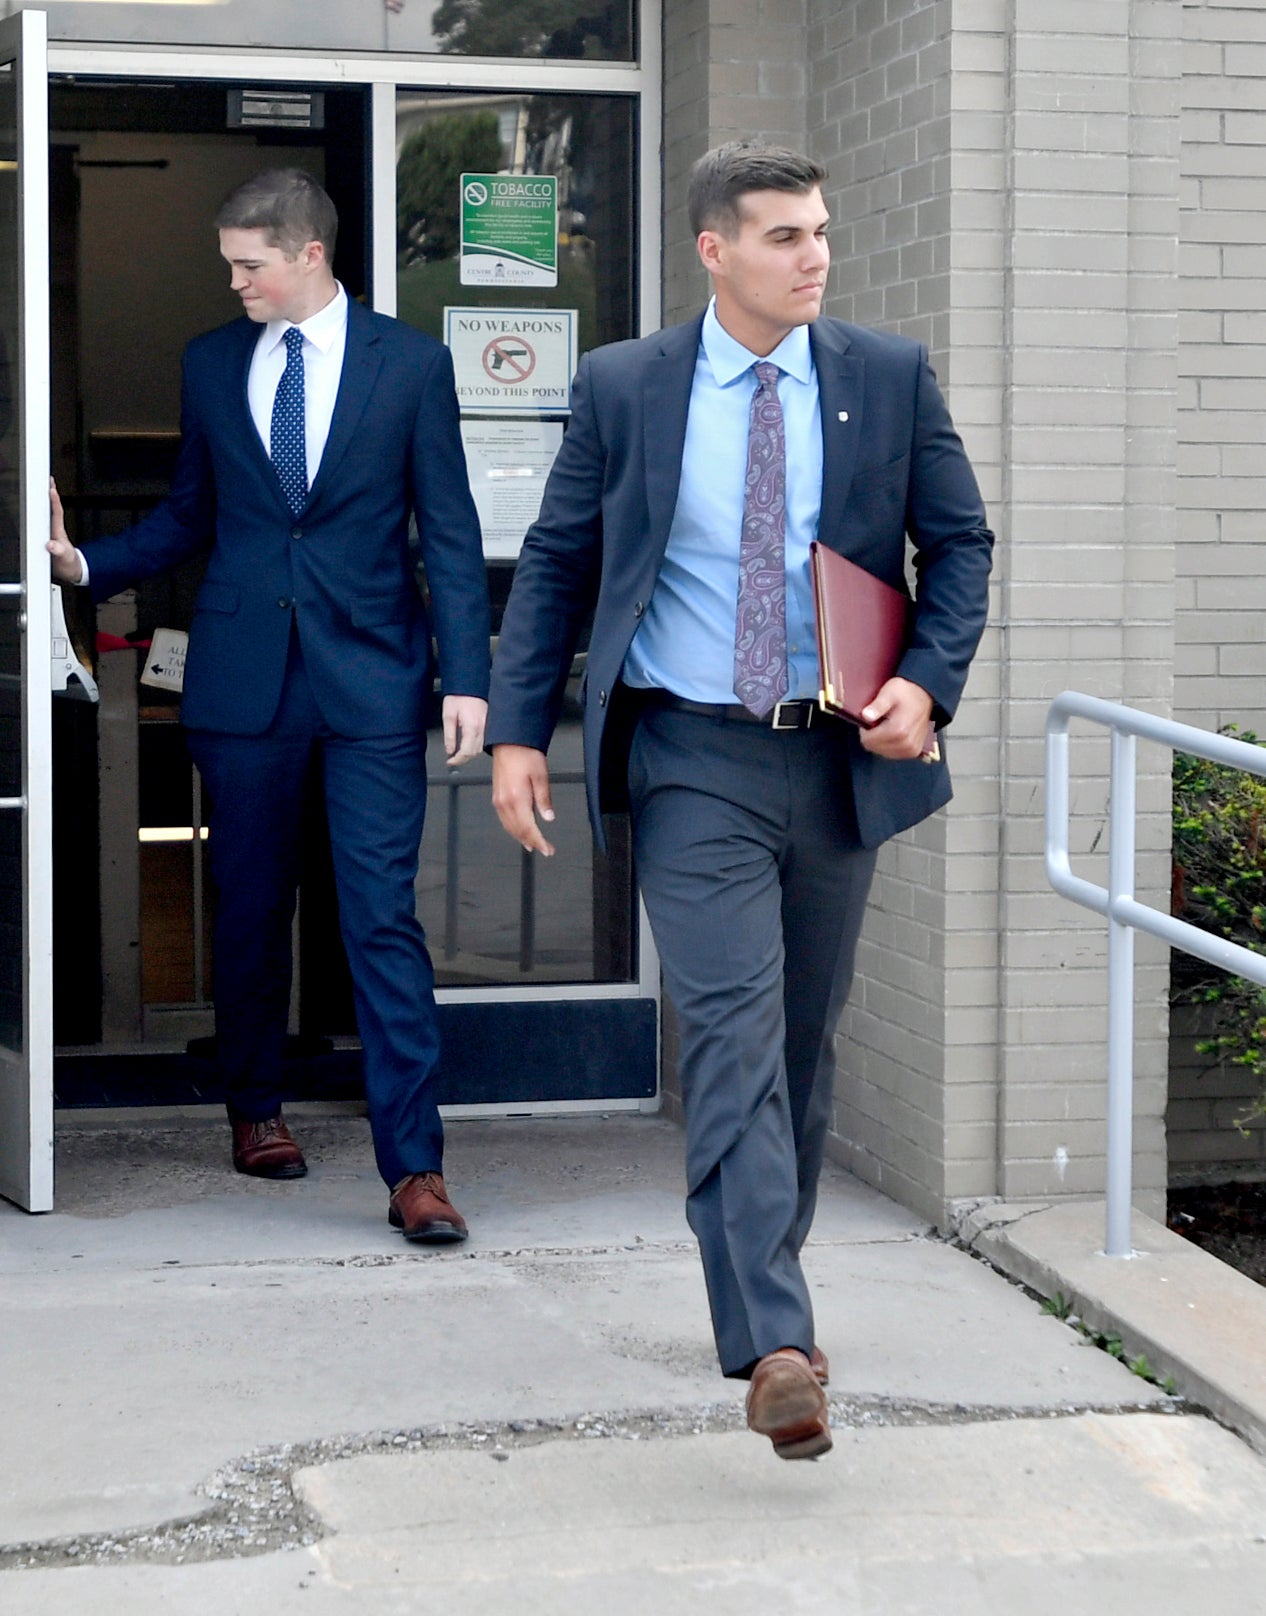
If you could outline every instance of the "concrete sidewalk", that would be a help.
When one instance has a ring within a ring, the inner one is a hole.
[[[362,1119],[294,1110],[312,1172],[298,1184],[259,1184],[230,1172],[223,1122],[205,1117],[71,1119],[59,1132],[59,1212],[34,1220],[0,1204],[0,1382],[5,1389],[0,1496],[0,1611],[145,1613],[528,1612],[696,1611],[705,1597],[719,1610],[1052,1616],[1080,1597],[1155,1612],[1266,1611],[1266,1467],[1240,1438],[1133,1374],[984,1263],[840,1172],[828,1171],[807,1264],[831,1372],[836,1451],[817,1464],[784,1465],[742,1425],[742,1389],[716,1373],[698,1259],[682,1213],[681,1133],[661,1119],[630,1117],[453,1124],[446,1174],[473,1231],[467,1247],[433,1252],[407,1247],[390,1230]],[[1016,1208],[973,1225],[994,1263],[1009,1261],[1008,1228],[1032,1243],[1037,1222]],[[1058,1289],[1059,1269],[1032,1256],[1026,1281]]]

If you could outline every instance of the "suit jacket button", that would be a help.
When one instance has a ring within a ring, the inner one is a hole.
[[[299,540],[303,538],[303,529],[300,527],[294,527],[291,531],[291,538],[295,540]]]
[[[292,604],[291,600],[285,597],[280,597],[277,602],[279,608],[288,609]]]
[[[605,706],[607,698],[607,694],[605,690],[600,690],[598,698],[599,704],[601,706]]]
[[[644,614],[644,603],[639,600],[634,604],[634,617],[639,618]]]

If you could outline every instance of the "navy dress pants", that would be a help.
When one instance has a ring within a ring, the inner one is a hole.
[[[303,667],[297,637],[293,637],[282,698],[274,722],[262,736],[239,736],[189,729],[189,750],[210,795],[210,865],[216,892],[213,981],[218,1055],[232,1118],[256,1121],[276,1115],[281,1106],[280,1063],[287,1028],[292,973],[291,932],[298,884],[303,803],[308,780],[316,770],[324,789],[341,927],[352,976],[358,1029],[364,1052],[364,1081],[378,1169],[389,1187],[410,1173],[441,1169],[444,1136],[431,1082],[439,1055],[433,969],[416,911],[415,882],[426,801],[425,733],[353,738],[335,735],[323,719]]]
[[[633,737],[629,773],[637,873],[680,1031],[680,1075],[686,1119],[688,1220],[699,1242],[720,1364],[725,1375],[744,1376],[762,1355],[790,1345],[808,1354],[814,1344],[813,1313],[799,1257],[813,1217],[834,1088],[834,1031],[851,987],[855,952],[877,855],[857,842],[844,733],[834,725],[790,733],[674,710],[644,710]]]

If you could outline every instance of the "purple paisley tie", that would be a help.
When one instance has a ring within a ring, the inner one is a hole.
[[[786,595],[784,567],[786,466],[784,420],[777,390],[779,367],[765,360],[753,366],[759,384],[751,405],[736,622],[734,692],[747,708],[762,718],[784,697],[788,688],[786,629]]]

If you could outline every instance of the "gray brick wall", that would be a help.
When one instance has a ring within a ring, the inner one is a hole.
[[[1106,0],[1053,7],[1017,0],[1002,97],[977,90],[972,99],[1007,106],[1012,134],[1004,196],[1011,212],[1004,255],[1001,510],[1005,534],[1000,575],[1003,705],[1000,1026],[1001,1093],[1000,1192],[1009,1197],[1102,1188],[1105,986],[1102,925],[1047,892],[1042,867],[1042,723],[1049,698],[1067,686],[1165,713],[1171,702],[1177,327],[1175,300],[1180,8],[1153,0]],[[1140,939],[1137,981],[1136,1199],[1154,1213],[1161,1207],[1166,1175],[1163,1129],[1167,979],[1163,950]],[[1168,757],[1140,751],[1139,893],[1159,908],[1168,905]],[[1086,856],[1105,837],[1106,747],[1090,740],[1075,744],[1074,847],[1088,876],[1104,865]]]
[[[1173,1008],[1168,1101],[1166,1120],[1171,1180],[1194,1181],[1231,1174],[1260,1178],[1266,1175],[1266,1133],[1259,1124],[1242,1129],[1236,1124],[1259,1092],[1259,1084],[1241,1068],[1221,1065],[1196,1051],[1196,1041],[1211,1034],[1213,1024],[1207,1007],[1180,1002]]]
[[[1170,699],[1176,355],[1175,266],[1179,48],[1176,7],[1123,0],[1051,7],[1032,0],[901,0],[853,7],[846,21],[824,3],[814,39],[810,137],[841,185],[851,261],[837,265],[833,312],[906,331],[928,343],[979,475],[1000,543],[990,627],[949,745],[959,791],[950,812],[886,850],[862,952],[859,991],[841,1029],[837,1148],[852,1168],[934,1216],[955,1198],[1083,1193],[1102,1189],[1106,1007],[1102,926],[1049,893],[1043,867],[1043,723],[1049,699],[1066,686],[1167,711]],[[1136,1166],[1139,1203],[1158,1211],[1165,1181],[1166,976],[1161,950],[1139,945]],[[1146,758],[1140,782],[1139,893],[1158,903],[1168,890],[1168,774],[1164,759]],[[1074,844],[1085,855],[1105,834],[1106,751],[1089,740],[1077,747]],[[811,114],[839,109],[819,130]]]
[[[858,0],[853,6],[815,0],[810,6],[808,136],[812,151],[830,170],[825,194],[832,211],[833,267],[829,291],[829,312],[858,323],[902,331],[944,357],[948,344],[950,110],[949,106],[950,0]]]
[[[751,137],[802,149],[805,141],[807,0],[673,0],[664,7],[665,117],[664,166],[664,322],[671,325],[700,311],[709,295],[705,276],[700,268],[686,214],[685,197],[690,165],[709,148],[726,140]]]
[[[664,324],[677,323],[695,311],[706,293],[686,215],[685,198],[690,165],[712,145],[709,88],[711,37],[709,0],[681,0],[665,7],[664,23],[663,268]]]
[[[1181,378],[1176,713],[1186,721],[1213,728],[1227,721],[1266,729],[1266,651],[1262,630],[1266,605],[1266,308],[1266,7],[1184,0],[1181,250]]]
[[[951,7],[948,0],[860,0],[848,7],[816,0],[810,6],[809,149],[829,170],[825,193],[834,221],[827,312],[858,323],[894,329],[928,345],[943,383],[948,384],[951,142],[950,95]],[[960,906],[949,888],[950,860],[973,845],[989,859],[996,841],[996,823],[940,816],[884,849],[859,954],[855,990],[837,1035],[839,1069],[831,1150],[852,1170],[935,1219],[956,1194],[988,1194],[993,1190],[994,1112],[992,1051],[982,1052],[960,1089],[944,1082],[946,1040],[952,1034],[946,942]],[[991,928],[963,943],[976,956],[964,975],[955,970],[955,992],[993,995],[996,948]],[[956,766],[971,740],[950,747]]]
[[[803,43],[807,82],[802,140],[828,167],[834,257],[828,312],[907,333],[927,344],[978,474],[1000,543],[989,628],[949,742],[958,793],[950,810],[885,848],[863,940],[855,998],[841,1025],[833,1153],[854,1171],[937,1220],[960,1198],[1101,1193],[1104,1180],[1105,983],[1103,925],[1050,893],[1043,868],[1043,725],[1050,698],[1067,686],[1168,712],[1172,697],[1178,362],[1177,251],[1182,8],[1156,0],[810,0],[780,36],[787,52]],[[1163,952],[1140,941],[1137,993],[1137,1201],[1159,1212],[1165,1183],[1167,976]],[[1138,893],[1161,906],[1168,891],[1169,759],[1141,756]],[[1076,740],[1073,841],[1079,872],[1103,879],[1107,747],[1089,735]],[[682,137],[692,154],[735,131],[736,103],[751,92],[750,51],[727,35],[724,55],[709,56],[709,106]],[[683,47],[703,32],[710,53],[720,50],[722,5],[668,7],[668,62],[682,42],[679,74],[705,72]],[[693,308],[686,235],[670,228],[669,318]],[[761,99],[740,132],[769,132]],[[795,119],[774,103],[780,137],[795,138]],[[672,219],[677,158],[665,157]]]

